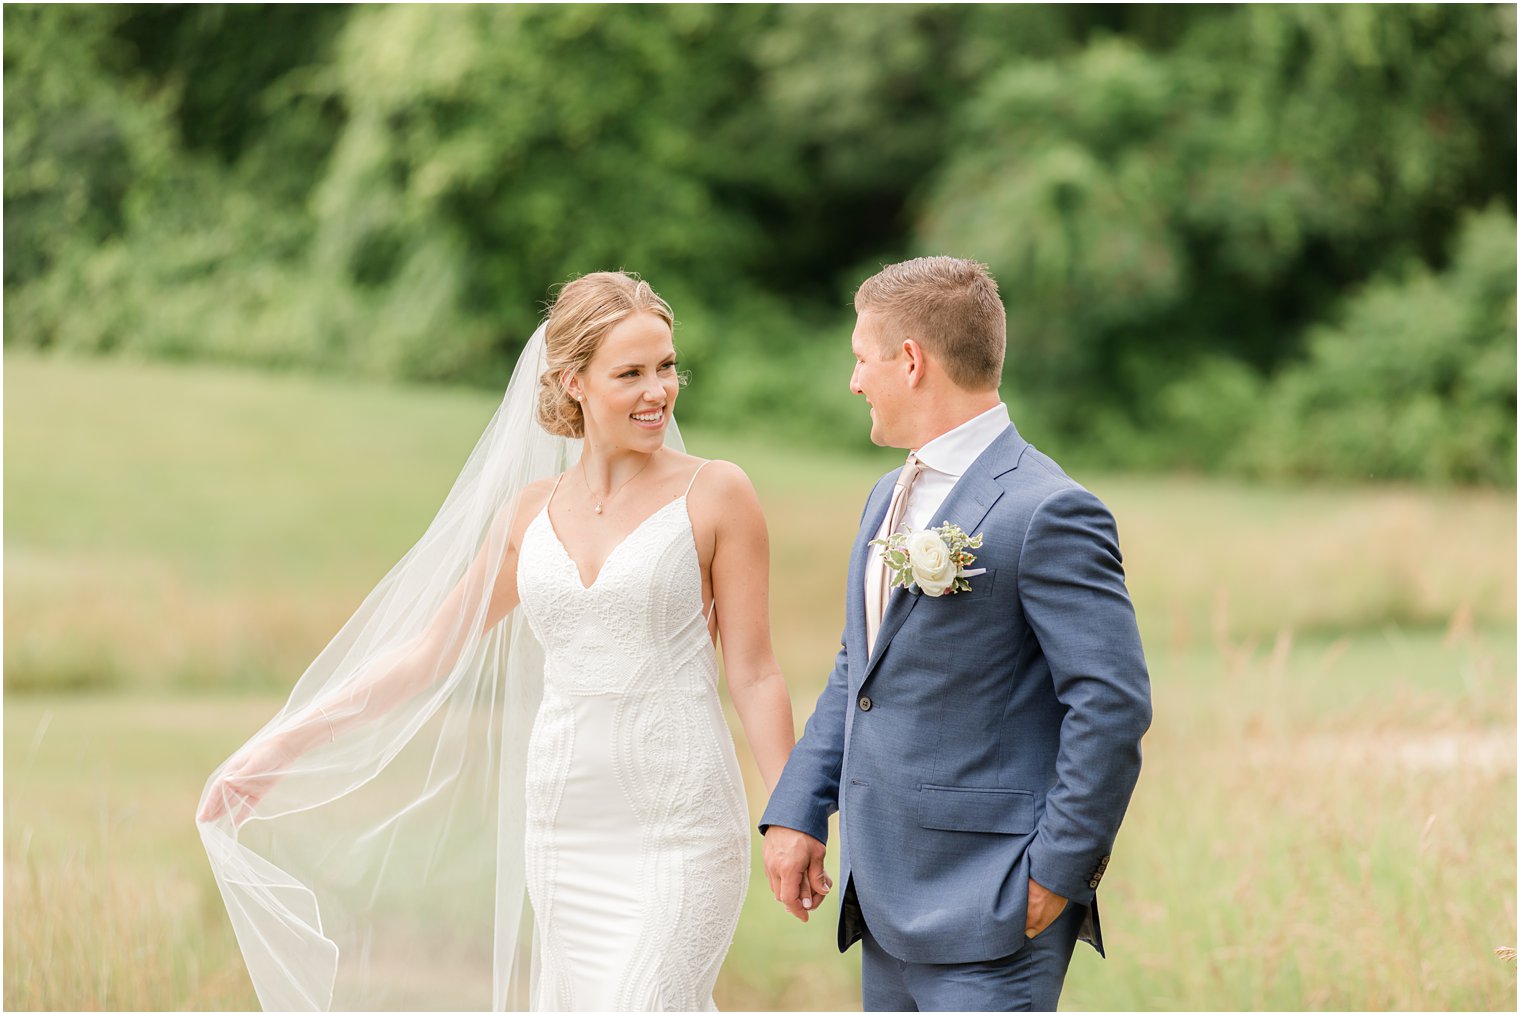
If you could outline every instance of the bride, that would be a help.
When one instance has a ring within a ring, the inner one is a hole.
[[[711,1010],[713,986],[736,925],[749,877],[750,824],[740,770],[719,697],[715,642],[721,644],[728,690],[768,793],[794,744],[790,699],[769,642],[767,530],[754,489],[738,466],[685,455],[671,415],[680,390],[669,306],[643,281],[622,272],[596,272],[566,284],[520,359],[503,401],[432,524],[306,671],[280,713],[210,777],[198,813],[199,829],[261,1003],[267,1009],[531,1007],[538,1010]]]

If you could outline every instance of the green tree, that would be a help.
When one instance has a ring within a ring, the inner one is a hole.
[[[843,384],[852,287],[884,263],[917,253],[949,252],[989,262],[1010,308],[1009,382],[1022,425],[1061,454],[1135,465],[1221,467],[1282,373],[1307,357],[1306,334],[1356,317],[1347,301],[1370,283],[1443,276],[1464,211],[1515,202],[1514,9],[1502,7],[906,5],[137,6],[8,5],[5,9],[5,341],[498,386],[557,283],[582,272],[616,266],[641,271],[676,305],[680,352],[697,379],[684,397],[685,417],[843,443],[865,439]]]
[[[1155,425],[1169,384],[1222,357],[1264,374],[1299,356],[1304,328],[1332,313],[1347,289],[1412,256],[1436,262],[1450,241],[1456,210],[1498,197],[1512,203],[1515,157],[1513,11],[1489,7],[1256,7],[1193,20],[1173,47],[1145,47],[1126,37],[1101,38],[1066,56],[1001,66],[961,109],[952,150],[923,204],[916,246],[983,258],[1002,281],[1010,309],[1010,379],[1036,415],[1069,436],[1091,436],[1117,419],[1132,432]]]
[[[1284,371],[1268,390],[1265,411],[1241,451],[1242,465],[1273,475],[1316,478],[1343,477],[1514,485],[1516,477],[1516,222],[1509,210],[1496,208],[1466,218],[1447,269],[1435,272],[1419,265],[1370,283],[1349,301],[1335,323],[1310,330],[1308,358]]]

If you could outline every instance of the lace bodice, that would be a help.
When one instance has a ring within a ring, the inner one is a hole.
[[[518,588],[530,625],[546,652],[545,688],[572,694],[624,693],[633,688],[640,667],[656,663],[663,674],[692,691],[715,691],[717,682],[716,658],[702,606],[701,572],[684,494],[647,517],[614,548],[589,588],[583,585],[577,567],[552,527],[547,503],[526,529],[518,561]]]

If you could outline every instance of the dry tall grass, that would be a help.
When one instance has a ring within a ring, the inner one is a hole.
[[[1140,784],[1102,891],[1107,962],[1080,948],[1063,999],[1070,1009],[1514,1009],[1516,965],[1495,950],[1515,947],[1515,499],[1512,493],[1383,489],[1289,490],[1204,480],[1080,476],[1115,509],[1151,668],[1156,710]],[[277,707],[279,698],[371,585],[415,538],[492,406],[489,398],[114,364],[33,363],[6,356],[5,1007],[15,1009],[246,1008],[255,1002],[190,819],[205,774]],[[693,451],[740,461],[762,492],[773,536],[775,640],[803,722],[838,644],[843,566],[865,491],[893,457],[796,456],[767,443],[688,435]],[[758,872],[717,997],[727,1008],[844,1009],[858,1005],[858,954],[836,955],[829,910],[802,927],[770,901]],[[764,797],[750,768],[750,804],[758,812]]]

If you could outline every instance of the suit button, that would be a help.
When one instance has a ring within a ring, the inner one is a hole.
[[[1089,889],[1095,889],[1099,886],[1099,879],[1092,879],[1088,884]]]
[[[870,711],[873,706],[872,700],[867,696],[862,696],[859,700],[859,706],[862,711]]]

